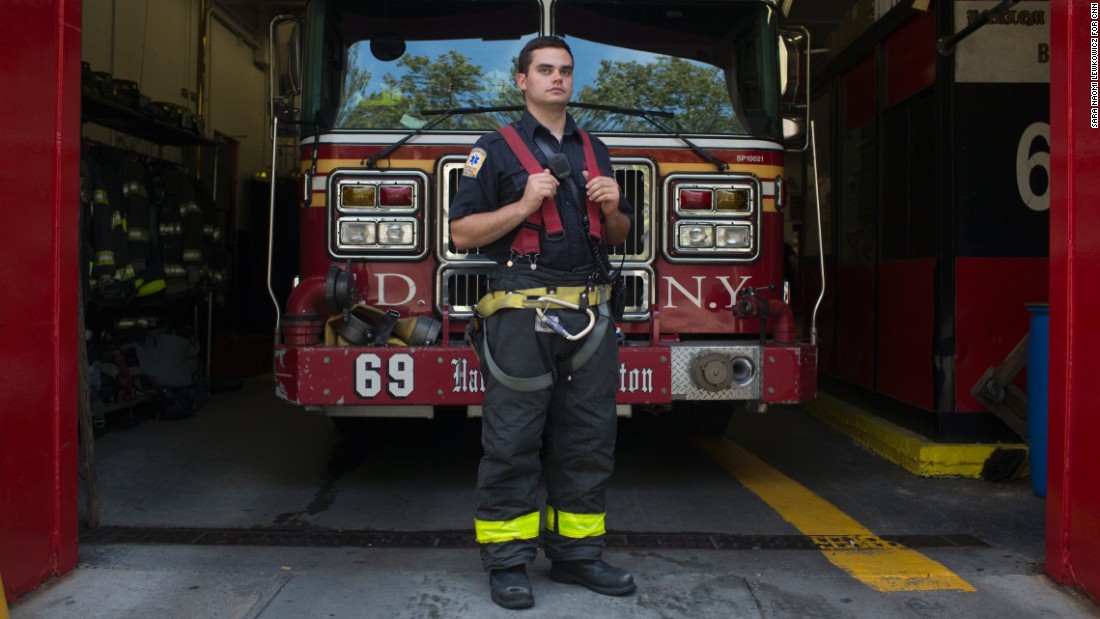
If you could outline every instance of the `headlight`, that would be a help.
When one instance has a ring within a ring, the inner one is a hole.
[[[380,233],[379,244],[387,246],[411,246],[414,242],[414,226],[412,221],[392,221],[379,223]]]
[[[726,189],[716,189],[716,209],[720,212],[747,213],[751,211],[751,195],[749,191],[745,189]]]
[[[371,221],[348,221],[340,223],[339,237],[341,245],[348,246],[366,246],[375,245],[377,241],[377,226],[375,222]]]
[[[337,222],[339,247],[351,250],[406,250],[415,248],[417,243],[417,222],[413,219],[397,219],[366,217],[342,219]]]
[[[367,259],[383,257],[389,260],[402,261],[420,261],[428,252],[426,242],[428,174],[415,170],[379,170],[338,168],[328,173],[326,181],[327,213],[330,218],[327,231],[329,255],[336,259]]]
[[[401,181],[364,182],[360,181],[353,183],[341,183],[339,191],[339,206],[344,210],[369,209],[373,211],[405,211],[415,208],[417,203],[417,188],[416,183]]]
[[[380,187],[380,200],[382,208],[411,208],[414,204],[414,187],[410,184],[401,184],[399,185],[384,185]]]
[[[751,228],[748,226],[739,225],[735,226],[717,226],[716,231],[716,247],[720,248],[739,249],[751,247]]]
[[[681,187],[677,194],[677,203],[679,211],[685,211],[693,215],[702,212],[706,212],[722,214],[746,214],[752,212],[752,194],[749,189],[725,187]]]
[[[713,192],[711,189],[681,188],[678,195],[679,208],[682,210],[699,211],[711,211],[713,202]]]
[[[689,217],[738,217],[752,214],[755,210],[754,205],[757,198],[757,190],[755,186],[743,181],[708,181],[694,181],[676,186],[672,195],[676,213]]]
[[[714,227],[709,224],[682,223],[679,228],[679,246],[686,248],[710,248],[714,246]]]
[[[363,184],[361,185],[344,185],[341,190],[340,203],[342,207],[349,208],[372,208],[377,206],[377,189],[376,185],[370,184]]]
[[[748,263],[759,258],[761,238],[760,229],[764,216],[761,205],[763,186],[758,178],[745,174],[670,174],[665,181],[665,216],[670,225],[663,230],[663,253],[670,262]]]

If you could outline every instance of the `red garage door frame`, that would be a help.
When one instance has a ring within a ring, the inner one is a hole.
[[[23,594],[50,577],[73,569],[77,556],[76,380],[77,198],[79,135],[81,0],[40,0],[8,4],[0,24],[0,40],[6,44],[0,92],[0,179],[7,216],[0,230],[0,337],[4,343],[0,359],[0,567],[9,600]],[[1090,0],[1051,0],[1051,225],[1050,427],[1046,569],[1058,581],[1083,590],[1096,601],[1100,597],[1100,451],[1094,447],[1100,436],[1100,382],[1094,379],[1100,372],[1100,288],[1093,283],[1100,268],[1100,176],[1100,130],[1092,125],[1090,93],[1093,65]]]
[[[1100,270],[1100,125],[1095,119],[1098,109],[1089,92],[1098,85],[1096,47],[1100,38],[1093,33],[1100,24],[1097,2],[1082,0],[1053,0],[1051,4],[1051,186],[1049,398],[1049,443],[1046,548],[1046,570],[1060,582],[1083,590],[1094,600],[1100,601],[1100,449],[1096,449],[1100,438],[1100,357],[1100,288],[1095,284]]]
[[[0,571],[9,601],[38,586],[44,580],[72,569],[76,565],[78,536],[76,399],[77,385],[78,183],[80,120],[81,0],[39,0],[6,3],[0,26],[5,58],[0,71],[0,189],[4,212],[0,233],[0,414]]]

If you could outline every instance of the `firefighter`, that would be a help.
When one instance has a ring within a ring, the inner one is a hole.
[[[478,247],[498,264],[490,280],[490,293],[478,301],[471,340],[486,370],[482,438],[484,452],[477,479],[475,524],[483,565],[489,571],[492,600],[506,608],[528,608],[535,602],[525,565],[534,561],[541,527],[537,490],[541,476],[546,482],[547,500],[543,543],[553,581],[578,584],[605,595],[628,595],[636,589],[632,574],[601,561],[605,530],[605,487],[612,473],[617,421],[615,407],[619,360],[609,305],[611,282],[606,246],[624,242],[632,224],[631,208],[616,183],[606,145],[580,130],[565,110],[573,90],[573,57],[567,44],[558,37],[539,37],[527,43],[518,58],[516,84],[525,96],[526,110],[518,121],[480,138],[468,157],[449,215],[452,242],[461,250]]]

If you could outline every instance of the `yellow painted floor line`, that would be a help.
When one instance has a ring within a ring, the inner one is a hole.
[[[694,445],[729,471],[744,485],[804,534],[811,538],[829,561],[861,582],[880,592],[951,590],[956,591],[975,591],[974,587],[941,564],[903,545],[882,540],[861,524],[819,496],[724,437],[707,437],[693,440]]]

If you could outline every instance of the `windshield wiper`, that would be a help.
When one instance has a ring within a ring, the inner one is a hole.
[[[568,106],[584,109],[592,109],[640,117],[651,123],[660,130],[674,136],[688,146],[701,157],[716,167],[721,173],[729,167],[726,163],[696,145],[677,131],[669,128],[655,117],[674,118],[674,114],[666,111],[640,109],[589,103],[571,102]],[[525,106],[491,106],[487,107],[467,107],[436,110],[425,110],[420,113],[425,116],[439,116],[376,154],[360,162],[366,167],[375,167],[379,161],[387,157],[398,148],[416,136],[438,125],[453,116],[470,114],[523,111]]]
[[[370,168],[375,167],[378,162],[387,157],[404,144],[414,137],[440,124],[449,118],[458,115],[498,112],[519,111],[525,110],[524,106],[499,106],[495,107],[467,107],[438,110],[425,110],[420,113],[425,116],[439,116],[387,147],[376,154],[361,161],[360,165]]]
[[[729,167],[726,163],[701,148],[676,131],[667,127],[656,119],[656,117],[673,118],[674,114],[669,112],[639,109],[588,103],[572,102],[567,105],[573,107],[606,111],[640,117],[649,122],[662,131],[671,134],[689,147],[704,159],[716,167],[719,172],[724,172]]]

